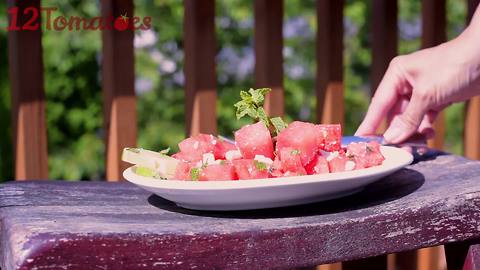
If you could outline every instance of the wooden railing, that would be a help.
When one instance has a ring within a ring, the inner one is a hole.
[[[13,104],[12,108],[15,152],[15,176],[16,180],[37,179],[48,179],[47,144],[45,117],[45,102],[41,35],[39,31],[9,31],[9,69]],[[118,181],[125,166],[120,161],[120,154],[123,147],[136,145],[136,105],[134,87],[134,64],[133,31],[104,30],[102,34],[103,47],[102,76],[105,127],[106,133],[106,177],[108,181]],[[184,0],[185,97],[186,134],[207,133],[216,133],[216,88],[215,55],[217,47],[215,40],[215,0]],[[317,119],[324,123],[344,123],[343,48],[343,10],[344,4],[342,0],[317,0],[317,19],[318,29],[316,41],[316,81]],[[283,43],[282,38],[283,0],[254,0],[255,23],[254,27],[255,53],[255,85],[274,89],[266,101],[267,112],[272,115],[284,115],[283,61],[282,56]],[[372,60],[371,75],[372,95],[391,59],[397,54],[398,42],[397,17],[397,0],[372,0],[371,30],[372,34]],[[422,48],[433,46],[446,41],[446,0],[422,0]],[[465,156],[474,159],[480,159],[480,97],[468,101],[465,118]],[[133,0],[101,0],[101,13],[105,16],[133,15]],[[418,253],[413,252],[396,255],[397,261],[410,261],[410,267],[424,268],[437,260],[438,252],[429,250]],[[440,116],[436,122],[437,137],[429,143],[432,147],[443,148],[445,125],[444,117]],[[25,23],[27,18],[22,11],[32,5],[40,6],[39,1],[10,0],[9,5],[19,7],[19,24]],[[362,261],[363,265],[386,267],[387,258],[385,256]],[[467,0],[469,20],[480,0]],[[344,269],[359,267],[354,263],[345,263]],[[338,269],[339,265],[329,265],[322,268]],[[389,263],[396,257],[389,257]],[[418,261],[412,260],[418,256]]]

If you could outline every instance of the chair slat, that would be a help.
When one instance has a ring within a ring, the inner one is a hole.
[[[283,47],[282,25],[283,19],[283,0],[255,0],[254,5],[255,23],[254,31],[255,53],[255,83],[257,87],[267,87],[272,88],[272,92],[267,97],[265,103],[265,109],[270,116],[282,116],[284,112],[283,68],[283,57],[282,53]]]
[[[104,110],[104,126],[106,133],[106,179],[109,181],[117,181],[122,179],[122,172],[128,165],[121,161],[121,152],[124,147],[134,147],[136,144],[137,133],[136,116],[136,102],[134,88],[134,58],[133,43],[134,33],[130,29],[122,31],[114,30],[102,30],[102,37],[103,45],[102,50],[103,54],[102,65],[102,79]],[[113,16],[115,18],[126,14],[130,19],[133,15],[133,0],[118,1],[114,0],[101,0],[101,12],[103,17]]]
[[[466,104],[466,113],[465,117],[464,138],[464,155],[468,157],[468,158],[480,160],[480,101],[480,97],[476,97],[469,100]],[[470,21],[474,13],[480,2],[480,0],[468,0],[468,11],[467,22]]]
[[[185,79],[186,131],[187,135],[192,135],[200,133],[210,133],[215,134],[217,129],[216,118],[216,83],[215,60],[216,47],[215,34],[215,0],[198,1],[192,0],[184,0],[184,32],[185,68],[184,66]]]
[[[317,119],[322,123],[338,123],[343,125],[344,121],[343,64],[343,0],[317,0],[317,23],[318,27],[316,40],[317,60],[316,88],[317,102]]]
[[[446,0],[422,0],[422,48],[426,48],[438,45],[446,41]],[[444,113],[440,113],[437,118],[434,124],[434,128],[436,132],[436,136],[428,142],[429,146],[438,149],[442,149],[444,144],[445,128],[445,118]]]
[[[37,30],[31,31],[27,30],[23,31],[9,31],[8,36],[9,72],[12,95],[12,120],[14,136],[13,135],[15,154],[15,178],[18,180],[37,179],[48,179],[48,165],[47,142],[45,115],[45,104],[43,59],[42,55],[41,32],[40,26]],[[18,26],[21,27],[31,18],[31,11],[24,15],[24,10],[28,7],[40,8],[40,1],[9,0],[9,7],[18,7]],[[35,23],[40,22],[39,18]]]

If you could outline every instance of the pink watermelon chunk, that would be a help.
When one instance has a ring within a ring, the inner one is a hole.
[[[235,144],[228,142],[222,139],[218,138],[214,147],[214,155],[215,159],[226,159],[225,155],[227,151],[237,150],[237,148],[235,145]]]
[[[304,166],[311,162],[314,158],[318,150],[318,132],[317,127],[313,124],[299,121],[295,121],[288,125],[288,127],[281,131],[277,137],[277,141],[276,148],[278,153],[284,148],[290,148],[295,149],[299,151],[299,155],[302,165]]]
[[[271,136],[269,131],[265,125],[261,122],[253,124],[244,126],[239,130],[235,132],[235,140],[238,147],[244,159],[254,159],[255,155],[262,155],[269,158],[273,159],[273,144]]]
[[[301,162],[301,157],[300,152],[296,149],[288,147],[285,147],[280,149],[279,155],[281,163],[281,169],[284,174],[289,175],[306,175],[307,173]]]
[[[321,155],[316,155],[314,159],[305,167],[307,174],[311,175],[314,174],[322,174],[329,173],[329,169],[328,162],[325,157],[324,157]]]
[[[238,178],[236,174],[234,166],[230,163],[225,162],[224,164],[217,164],[209,165],[201,170],[200,174],[199,175],[199,181],[209,181],[232,180],[238,180]]]
[[[188,162],[180,161],[177,166],[175,172],[175,177],[174,175],[175,180],[191,180],[190,172],[191,166],[192,165]]]
[[[318,138],[319,148],[324,151],[330,152],[339,151],[341,148],[341,142],[342,132],[340,124],[327,124],[325,125],[317,125]]]
[[[193,162],[197,161],[202,160],[203,154],[208,153],[214,153],[215,146],[217,139],[212,135],[201,134],[194,136],[190,137],[182,141],[178,144],[180,152],[172,156],[183,161]]]
[[[259,162],[251,159],[240,159],[238,160],[234,160],[233,163],[236,172],[239,179],[255,179],[268,178],[269,176],[268,169],[264,163],[257,163]]]
[[[345,155],[346,154],[342,151],[339,151],[337,156],[336,156],[332,158],[327,158],[329,169],[330,172],[332,173],[337,172],[341,172],[346,171],[346,165],[349,160]]]
[[[372,141],[367,143],[363,142],[356,143],[352,143],[347,146],[347,154],[349,157],[354,159],[356,165],[355,169],[369,168],[370,167],[380,165],[382,164],[385,158],[380,151],[380,144],[376,142]]]

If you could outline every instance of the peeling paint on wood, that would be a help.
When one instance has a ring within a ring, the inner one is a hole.
[[[456,156],[436,154],[425,155],[424,160],[369,186],[363,192],[344,198],[326,202],[294,207],[255,211],[229,212],[201,212],[179,208],[173,204],[127,183],[81,182],[74,183],[58,182],[42,182],[8,183],[0,185],[0,259],[2,269],[62,268],[139,269],[214,269],[287,269],[362,258],[465,240],[480,239],[480,163]]]

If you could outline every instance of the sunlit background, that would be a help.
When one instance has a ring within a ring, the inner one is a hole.
[[[71,180],[95,180],[105,178],[103,128],[100,72],[101,54],[101,33],[97,31],[50,31],[43,32],[47,126],[48,132],[49,178]],[[137,16],[151,16],[154,27],[150,30],[137,32],[135,36],[136,74],[135,89],[137,96],[138,124],[138,145],[145,148],[158,149],[169,147],[175,150],[177,142],[184,137],[184,129],[183,20],[183,0],[135,0],[135,12]],[[219,133],[227,135],[244,123],[235,119],[233,105],[237,99],[239,91],[254,85],[253,12],[253,2],[249,0],[216,1],[218,103],[217,108]],[[316,14],[314,0],[286,0],[284,4],[284,78],[286,109],[286,119],[290,121],[294,119],[316,122],[314,110]],[[371,0],[350,0],[345,2],[344,33],[344,63],[346,124],[344,133],[352,134],[360,122],[368,105],[370,93],[369,77],[371,61],[370,42],[370,26]],[[13,178],[13,162],[9,83],[8,76],[6,18],[6,1],[0,1],[0,120],[0,181]],[[399,0],[399,53],[404,54],[420,48],[421,25],[420,15],[421,1],[411,0]],[[459,104],[448,108],[446,115],[446,151],[462,154],[463,105]],[[99,1],[72,0],[66,1],[41,1],[44,6],[58,6],[57,15],[93,17],[99,15]],[[465,1],[447,0],[447,31],[449,39],[455,36],[465,27],[466,10]]]

